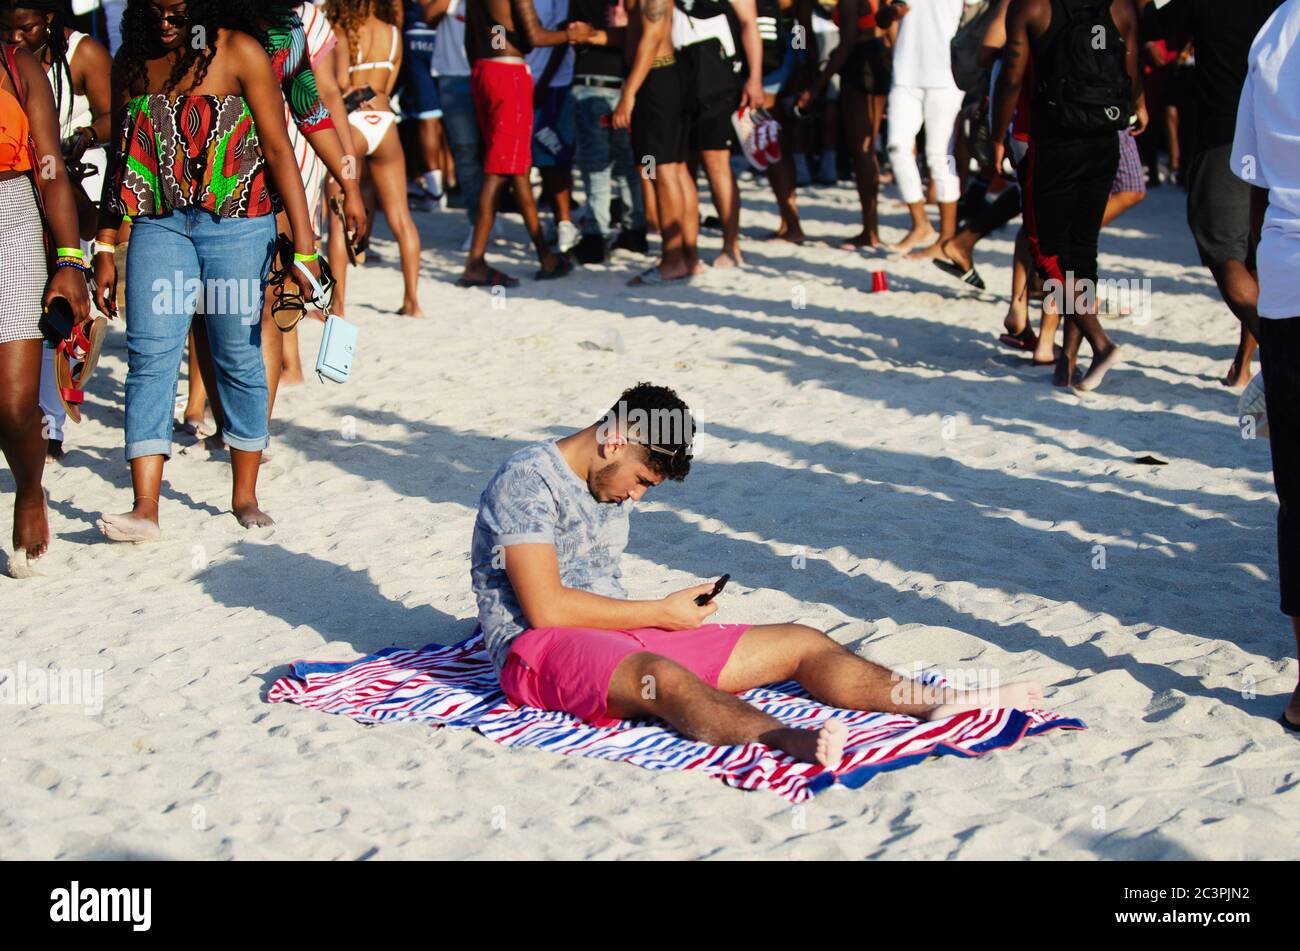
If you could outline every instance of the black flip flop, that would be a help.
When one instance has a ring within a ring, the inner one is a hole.
[[[1300,724],[1295,724],[1288,720],[1285,713],[1279,714],[1279,722],[1288,730],[1294,732],[1300,732]]]
[[[1018,334],[1004,333],[998,338],[1000,343],[1013,349],[1032,352],[1037,348],[1038,338],[1028,325]]]
[[[503,286],[509,288],[517,287],[520,283],[518,279],[510,276],[494,268],[489,268],[486,277],[482,279],[470,279],[463,277],[454,282],[456,286],[466,288]]]
[[[967,270],[963,271],[960,266],[949,260],[936,260],[931,261],[938,268],[948,274],[979,290],[986,290],[986,284],[974,266]]]
[[[536,281],[552,280],[564,277],[571,273],[573,269],[573,265],[567,256],[560,258],[560,263],[555,267],[549,270],[542,269],[537,271],[534,276]]]

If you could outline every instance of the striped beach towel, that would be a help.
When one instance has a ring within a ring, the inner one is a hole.
[[[1043,711],[995,710],[972,711],[935,722],[924,722],[907,716],[836,709],[813,700],[793,681],[747,691],[740,697],[791,726],[815,727],[833,716],[847,725],[846,753],[835,771],[800,762],[760,744],[718,747],[688,740],[654,720],[626,721],[611,727],[594,728],[567,714],[514,706],[504,697],[480,636],[476,635],[453,646],[430,645],[418,650],[390,648],[352,662],[334,663],[297,662],[268,689],[268,702],[287,702],[373,724],[397,721],[424,721],[436,726],[472,728],[499,744],[629,763],[651,770],[699,770],[739,789],[767,789],[800,804],[835,783],[856,789],[878,773],[905,767],[937,754],[973,757],[1017,744],[1022,738],[1057,729],[1085,729],[1084,722]]]

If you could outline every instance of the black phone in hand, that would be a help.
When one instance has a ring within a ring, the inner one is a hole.
[[[713,600],[720,594],[727,584],[729,580],[729,574],[724,574],[718,580],[710,593],[697,596],[694,602],[700,606],[704,606]]]

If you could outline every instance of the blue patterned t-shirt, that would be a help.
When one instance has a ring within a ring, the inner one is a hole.
[[[505,572],[505,547],[521,544],[544,543],[555,545],[562,586],[614,598],[628,597],[621,583],[620,559],[628,541],[630,503],[600,503],[592,495],[586,483],[570,468],[554,442],[545,442],[517,451],[503,463],[482,493],[471,548],[471,582],[478,606],[478,616],[487,648],[499,674],[513,640],[530,627]]]

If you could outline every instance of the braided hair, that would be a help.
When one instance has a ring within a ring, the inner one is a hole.
[[[180,54],[173,66],[162,91],[171,93],[194,71],[189,89],[201,84],[215,54],[219,29],[225,25],[226,15],[222,9],[230,0],[187,0],[188,36],[180,48]],[[134,95],[147,89],[147,61],[160,55],[163,51],[157,40],[158,16],[150,10],[149,0],[129,0],[122,19],[122,41],[117,57],[123,66],[127,89]]]
[[[47,44],[53,69],[52,83],[57,115],[61,117],[64,94],[73,95],[73,91],[64,87],[64,79],[71,76],[70,65],[67,58],[68,43],[63,5],[59,0],[0,0],[0,10],[29,10],[49,17]]]

